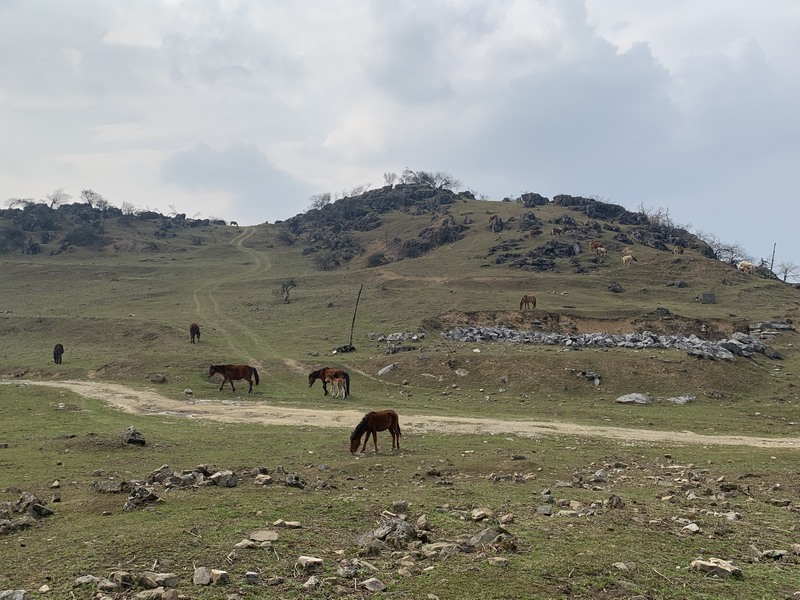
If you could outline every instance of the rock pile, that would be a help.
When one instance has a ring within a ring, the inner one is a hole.
[[[573,349],[593,348],[662,349],[672,348],[686,351],[691,356],[705,359],[735,361],[737,356],[750,357],[757,353],[773,359],[782,359],[781,355],[752,335],[736,332],[730,338],[714,342],[702,339],[693,334],[686,336],[681,334],[667,335],[659,335],[646,330],[640,333],[617,334],[599,333],[569,334],[549,333],[534,331],[524,331],[497,326],[493,327],[458,327],[443,333],[443,337],[452,341],[468,343],[495,341],[560,346]]]

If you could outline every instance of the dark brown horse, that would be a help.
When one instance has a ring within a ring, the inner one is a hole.
[[[194,344],[196,340],[198,343],[200,340],[200,334],[201,334],[199,325],[196,323],[192,323],[189,328],[190,336],[191,343]]]
[[[366,414],[356,427],[350,437],[350,449],[351,453],[355,453],[359,447],[362,435],[366,432],[366,437],[361,452],[364,452],[367,444],[371,435],[373,437],[375,452],[378,453],[377,440],[377,432],[388,429],[392,436],[392,450],[400,448],[399,444],[401,433],[398,416],[396,412],[392,410],[386,410],[378,412],[370,412]]]
[[[62,364],[62,356],[64,352],[64,347],[61,343],[57,343],[54,348],[53,353],[53,359],[55,364]]]
[[[256,368],[246,365],[211,365],[207,376],[211,377],[218,373],[223,375],[223,380],[219,390],[222,390],[226,382],[230,382],[233,391],[236,392],[232,381],[244,379],[248,381],[249,385],[249,389],[248,393],[251,393],[253,388],[253,378],[257,386],[259,383],[259,376]]]
[[[529,295],[524,295],[520,302],[520,310],[531,308],[536,309],[536,297],[531,294],[527,294]]]
[[[324,392],[324,395],[329,395],[327,385],[331,379],[340,378],[344,379],[344,395],[345,397],[350,395],[350,375],[344,370],[326,367],[312,372],[308,376],[309,387],[311,387],[317,379],[321,380]]]

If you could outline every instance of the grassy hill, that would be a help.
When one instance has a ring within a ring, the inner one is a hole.
[[[732,436],[797,437],[797,333],[785,330],[764,341],[784,356],[779,361],[759,354],[732,362],[700,360],[678,350],[583,349],[499,342],[457,343],[440,335],[453,327],[494,325],[563,333],[682,333],[717,340],[762,321],[797,322],[800,292],[762,271],[747,275],[713,257],[713,250],[690,233],[601,202],[563,197],[560,202],[489,202],[440,190],[398,186],[335,202],[281,223],[245,227],[146,213],[135,215],[81,206],[0,211],[0,233],[7,249],[0,257],[0,379],[83,380],[119,383],[185,402],[188,387],[195,400],[293,408],[371,410],[395,408],[403,421],[428,415],[550,421]],[[434,518],[437,539],[451,539],[484,526],[462,517],[478,505],[516,514],[517,547],[507,568],[486,567],[486,552],[427,562],[417,554],[412,576],[397,575],[397,556],[376,557],[380,576],[406,597],[440,597],[711,598],[726,594],[750,598],[791,596],[798,556],[750,569],[734,593],[722,583],[675,567],[714,553],[743,562],[752,544],[765,548],[796,542],[791,510],[768,504],[773,497],[797,498],[793,450],[683,447],[554,436],[530,440],[472,435],[404,435],[404,451],[390,454],[386,438],[377,457],[351,458],[344,442],[353,423],[315,431],[124,415],[72,393],[0,386],[2,468],[0,490],[21,488],[45,495],[53,478],[72,483],[54,521],[43,520],[26,533],[0,537],[0,587],[39,587],[47,574],[54,588],[69,594],[72,578],[88,571],[98,575],[124,564],[141,571],[154,560],[191,582],[192,565],[210,561],[240,577],[250,568],[288,579],[277,588],[245,590],[251,597],[340,596],[332,582],[306,593],[293,563],[299,554],[324,554],[326,576],[335,577],[337,560],[356,555],[355,538],[402,498]],[[204,488],[198,495],[176,494],[154,512],[120,513],[120,499],[96,495],[87,488],[95,469],[114,479],[141,479],[162,464],[189,470],[201,462],[242,470],[266,465],[336,481],[337,489],[323,493]],[[574,481],[575,490],[556,494],[561,500],[602,504],[612,491],[626,498],[628,510],[582,521],[537,517],[539,495],[560,480]],[[314,530],[288,534],[276,555],[225,563],[226,554],[243,533],[278,519],[301,518]],[[719,536],[707,515],[706,536],[689,539],[673,519],[701,518],[695,510],[723,510],[746,511],[746,522]],[[235,394],[207,377],[209,363],[256,364],[262,380],[251,396],[242,385]],[[352,396],[343,401],[324,398],[318,384],[309,389],[306,374],[323,366],[342,366],[352,373]],[[660,401],[646,407],[615,404],[617,396],[640,391],[658,398],[689,395],[696,399],[683,407]],[[621,463],[629,467],[595,491],[574,476]],[[133,423],[159,442],[135,450],[120,444],[115,434]],[[685,483],[695,477],[714,492],[717,503],[687,501]],[[734,481],[750,472],[757,480],[724,501],[713,480]],[[525,483],[494,485],[491,475],[518,473]],[[188,327],[194,321],[202,328],[201,343],[190,345]],[[521,296],[536,294],[536,310],[519,311]],[[58,341],[66,347],[62,365],[53,365],[52,348]],[[603,260],[589,250],[590,241],[601,241],[609,252]],[[419,337],[391,343],[380,337],[404,331]],[[643,567],[627,573],[609,565],[637,560]],[[216,597],[213,591],[185,585],[191,597]],[[622,266],[623,248],[630,247],[638,262]],[[601,374],[600,386],[577,374],[589,371]],[[432,468],[456,485],[437,485]],[[426,563],[435,567],[431,578],[420,575]],[[352,340],[354,352],[333,352]],[[290,281],[289,302],[278,293]],[[697,301],[713,293],[714,303]]]

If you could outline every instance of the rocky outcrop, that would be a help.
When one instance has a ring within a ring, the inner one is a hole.
[[[574,349],[587,348],[663,349],[672,348],[686,351],[689,355],[705,359],[735,361],[737,356],[750,357],[757,353],[776,359],[782,358],[780,354],[769,348],[753,336],[739,332],[733,334],[730,339],[725,339],[715,342],[704,340],[694,335],[660,335],[647,331],[624,334],[590,333],[569,335],[531,331],[523,331],[501,327],[470,327],[453,329],[441,334],[448,340],[462,342],[502,341],[516,343],[526,343],[556,346],[563,346]]]

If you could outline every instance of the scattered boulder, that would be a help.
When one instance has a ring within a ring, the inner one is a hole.
[[[631,393],[618,397],[614,402],[625,404],[638,404],[645,405],[653,403],[653,399],[649,394],[635,393]]]
[[[718,558],[712,557],[706,560],[698,559],[691,562],[689,568],[692,570],[703,572],[713,577],[724,579],[731,577],[739,578],[743,575],[741,569],[735,566],[731,562]]]
[[[144,446],[146,445],[146,441],[142,434],[132,426],[131,426],[122,433],[122,438],[124,442],[128,444]]]

